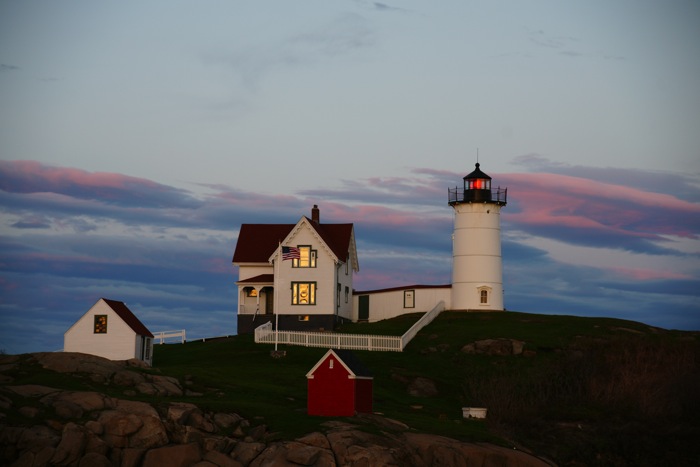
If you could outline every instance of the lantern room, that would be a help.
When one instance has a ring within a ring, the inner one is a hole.
[[[475,165],[475,170],[471,173],[464,177],[464,201],[491,201],[491,177],[480,170],[480,165],[477,161]]]
[[[449,190],[449,204],[453,205],[461,203],[471,203],[475,202],[484,203],[494,203],[505,206],[506,202],[507,189],[498,187],[494,193],[491,188],[491,177],[485,173],[480,168],[478,161],[475,165],[475,170],[463,178],[463,189],[456,188]]]

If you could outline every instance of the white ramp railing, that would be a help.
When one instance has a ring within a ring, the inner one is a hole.
[[[154,341],[160,344],[165,343],[166,339],[170,339],[179,338],[181,344],[186,341],[186,332],[183,328],[182,330],[178,330],[162,331],[153,333],[154,337]]]
[[[425,314],[401,337],[402,343],[402,349],[406,347],[410,341],[414,338],[417,333],[435,319],[444,309],[444,301],[440,301],[433,309]]]
[[[427,325],[444,310],[444,302],[440,301],[431,311],[426,313],[402,336],[391,336],[347,334],[320,332],[311,332],[274,330],[271,321],[256,328],[254,332],[254,339],[256,343],[282,344],[312,347],[377,351],[394,351],[401,352],[422,328]]]

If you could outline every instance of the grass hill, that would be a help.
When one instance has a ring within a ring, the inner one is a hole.
[[[419,432],[433,433],[467,441],[485,441],[526,450],[554,460],[558,465],[675,465],[700,465],[700,332],[669,331],[625,320],[516,313],[467,313],[445,312],[419,333],[402,353],[355,351],[355,355],[374,373],[374,410]],[[327,349],[279,346],[288,353],[284,358],[271,358],[272,345],[254,344],[252,336],[237,336],[228,338],[158,346],[154,350],[154,370],[176,377],[191,391],[200,395],[180,398],[209,411],[235,411],[255,423],[267,425],[278,439],[289,439],[314,431],[322,431],[327,418],[306,416],[306,374]],[[370,334],[401,335],[421,316],[417,313],[373,324],[361,323],[345,325],[340,332]],[[524,352],[519,355],[492,355],[465,353],[463,347],[481,339],[509,338],[524,342]],[[15,384],[33,383],[79,390],[87,382],[37,369],[18,378]],[[487,407],[487,420],[464,420],[460,409],[465,406]],[[408,387],[418,379],[432,383],[437,393],[411,394]],[[118,388],[82,388],[107,392]]]
[[[517,313],[467,313],[445,312],[418,334],[403,353],[356,351],[356,355],[374,374],[374,410],[418,430],[465,440],[488,441],[530,449],[556,460],[561,466],[575,461],[587,465],[700,465],[700,359],[700,333],[669,331],[619,319],[574,317]],[[285,438],[316,430],[328,419],[306,416],[306,373],[327,350],[282,345],[288,356],[278,359],[270,358],[271,345],[255,344],[251,336],[239,336],[223,340],[156,347],[154,365],[165,373],[189,381],[192,389],[204,394],[196,403],[218,409],[234,408],[251,419],[258,419]],[[464,345],[488,338],[509,338],[526,342],[523,356],[474,355],[461,352]],[[393,335],[402,335],[420,316],[407,315],[383,322],[345,325],[340,332]],[[431,396],[409,395],[406,384],[419,376],[435,383],[438,393]],[[461,410],[463,406],[488,407],[487,421],[463,420]]]

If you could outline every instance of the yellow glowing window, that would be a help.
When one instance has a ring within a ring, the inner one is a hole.
[[[94,333],[107,333],[107,315],[95,315],[94,318]]]
[[[292,267],[300,268],[316,268],[316,263],[317,251],[310,248],[310,246],[298,246],[300,257],[299,259],[293,259]]]
[[[306,283],[304,282],[292,282],[292,305],[315,305],[316,289],[316,282],[310,282]]]

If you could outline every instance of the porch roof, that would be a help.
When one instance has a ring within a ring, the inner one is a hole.
[[[274,285],[274,274],[263,274],[256,276],[250,278],[238,281],[237,284],[265,284]]]

